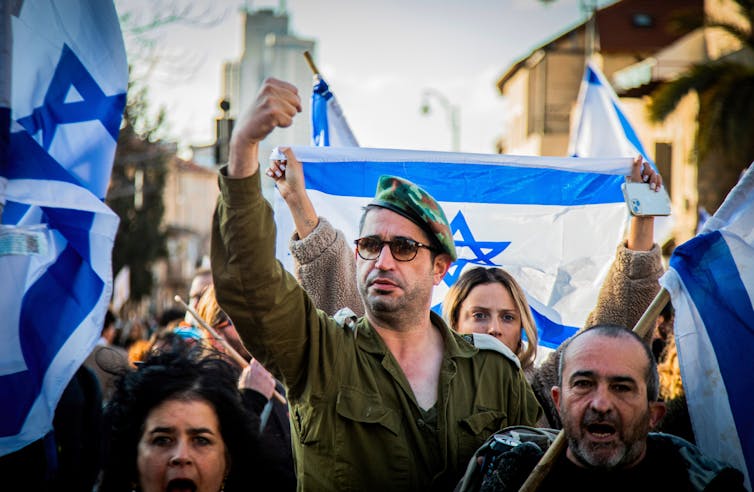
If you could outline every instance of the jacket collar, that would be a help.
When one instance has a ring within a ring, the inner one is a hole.
[[[446,356],[450,358],[469,358],[479,351],[476,347],[462,336],[450,329],[441,317],[434,312],[430,312],[430,319],[433,327],[439,330],[444,340],[445,352]],[[356,342],[360,349],[373,354],[385,355],[388,349],[381,337],[371,325],[365,316],[358,320],[358,334]]]

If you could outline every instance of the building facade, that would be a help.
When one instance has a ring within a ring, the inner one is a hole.
[[[508,101],[510,116],[507,129],[497,145],[502,153],[563,156],[567,155],[569,138],[574,122],[574,109],[589,52],[586,47],[593,41],[594,51],[592,57],[618,94],[625,112],[650,157],[655,161],[666,182],[673,205],[675,244],[679,244],[696,234],[699,212],[699,193],[705,189],[710,178],[698,175],[699,165],[695,140],[700,100],[695,94],[688,94],[662,124],[652,124],[646,115],[650,92],[663,82],[671,80],[692,65],[727,56],[741,48],[719,30],[702,27],[705,18],[736,18],[730,0],[622,0],[595,12],[591,20],[565,32],[538,47],[507,69],[497,83],[499,91]]]
[[[215,169],[201,166],[194,162],[174,157],[169,161],[164,191],[164,205],[163,226],[166,233],[167,257],[154,265],[153,270],[156,279],[154,301],[156,305],[154,311],[158,313],[175,306],[174,296],[178,294],[186,300],[190,283],[196,270],[203,266],[208,266],[209,260],[212,217],[219,192],[217,184],[217,173]]]
[[[315,41],[296,36],[290,32],[288,13],[284,11],[275,11],[271,9],[261,9],[256,11],[246,10],[242,12],[244,28],[243,53],[240,60],[226,64],[223,69],[223,97],[230,105],[228,112],[229,117],[237,120],[238,116],[252,104],[265,79],[271,77],[282,79],[295,85],[300,91],[302,102],[302,114],[294,120],[293,125],[284,129],[278,128],[261,145],[261,157],[267,156],[274,147],[280,145],[309,145],[311,141],[311,128],[309,120],[310,108],[309,94],[312,86],[312,73],[305,60],[303,54],[306,50],[313,54],[315,47]],[[263,175],[263,191],[266,198],[270,201],[274,185],[272,180]]]

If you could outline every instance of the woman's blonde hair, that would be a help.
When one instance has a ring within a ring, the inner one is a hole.
[[[532,313],[522,288],[514,278],[506,271],[500,268],[491,268],[477,267],[464,272],[448,291],[443,302],[443,316],[453,330],[458,330],[459,318],[461,305],[476,286],[493,283],[500,283],[508,290],[520,314],[522,325],[521,329],[526,335],[528,343],[524,345],[521,339],[518,347],[512,349],[521,362],[521,366],[525,369],[532,365],[536,357],[538,341],[538,336]]]
[[[217,302],[214,285],[210,284],[205,290],[199,300],[196,307],[197,314],[209,325],[214,327],[227,320],[228,318]]]
[[[660,395],[663,400],[671,400],[683,395],[684,393],[681,377],[680,367],[675,337],[671,334],[668,338],[668,342],[662,354],[661,361],[658,365],[658,369],[660,385]]]

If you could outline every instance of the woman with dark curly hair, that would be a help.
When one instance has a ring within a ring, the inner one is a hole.
[[[222,358],[193,349],[152,354],[135,370],[123,374],[117,382],[116,391],[106,409],[106,415],[109,426],[109,446],[99,492],[140,490],[144,492],[180,490],[207,492],[246,490],[250,487],[267,488],[266,461],[259,449],[257,435],[258,419],[245,411],[237,385],[239,370]]]

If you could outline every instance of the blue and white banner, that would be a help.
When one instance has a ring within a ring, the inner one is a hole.
[[[661,279],[661,284],[669,291],[675,311],[674,328],[684,389],[697,445],[707,455],[727,462],[745,472],[747,489],[751,491],[751,479],[754,469],[754,382],[751,372],[754,345],[754,166],[750,166],[718,211],[708,219],[700,234],[675,249],[670,261],[670,268]]]
[[[350,148],[293,147],[294,153],[303,164],[308,192],[318,214],[328,218],[335,227],[342,230],[350,242],[356,239],[362,207],[372,200],[379,175],[388,174],[404,177],[423,187],[440,202],[451,224],[459,257],[435,292],[433,306],[438,304],[466,266],[500,266],[510,272],[526,291],[537,321],[542,345],[553,348],[583,325],[596,300],[625,228],[627,216],[620,185],[630,171],[631,159],[579,159]],[[289,271],[293,271],[288,245],[293,230],[289,213],[284,206],[276,208],[278,229],[277,248],[278,256]],[[610,175],[589,172],[598,167]]]
[[[640,154],[654,166],[631,124],[621,108],[620,101],[609,83],[599,69],[591,62],[587,62],[577,101],[576,111],[576,124],[569,141],[569,154],[573,156],[586,157],[635,157]]]
[[[640,154],[656,171],[656,166],[646,151],[637,134],[623,110],[619,99],[601,71],[591,62],[587,62],[575,109],[576,123],[570,137],[568,154],[575,157],[635,157]],[[656,217],[654,230],[655,240],[662,245],[672,235],[673,223],[672,217]]]
[[[2,76],[11,86],[2,86],[0,141],[0,176],[7,181],[1,197],[5,200],[0,233],[0,316],[3,320],[0,355],[0,455],[8,454],[44,436],[52,427],[53,414],[62,391],[98,340],[112,290],[111,253],[119,219],[103,202],[109,180],[126,95],[128,72],[123,42],[114,4],[104,0],[26,0],[12,3],[18,10],[10,12],[10,35],[1,66],[9,68]]]
[[[330,90],[328,85],[320,75],[315,75],[311,104],[312,134],[312,145],[316,146],[355,147],[359,145],[348,124],[338,101]]]

